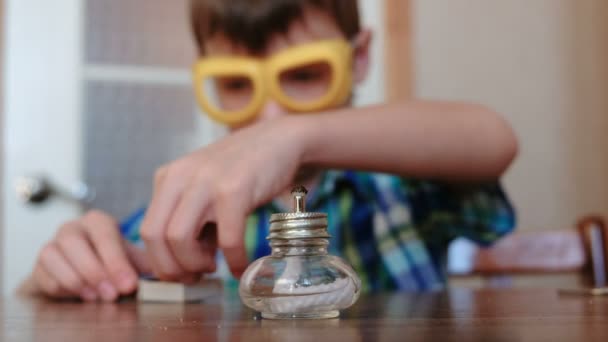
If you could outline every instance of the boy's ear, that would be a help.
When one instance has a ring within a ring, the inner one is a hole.
[[[354,54],[353,59],[354,63],[353,64],[354,80],[355,84],[359,84],[366,79],[368,73],[370,62],[370,49],[372,37],[372,32],[370,29],[364,28],[357,35],[353,40]]]

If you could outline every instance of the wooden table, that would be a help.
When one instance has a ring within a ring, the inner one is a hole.
[[[344,312],[340,319],[287,321],[263,320],[241,305],[234,293],[202,303],[182,305],[178,304],[137,303],[131,299],[114,304],[91,304],[7,298],[0,305],[2,321],[2,339],[8,341],[34,340],[55,341],[171,341],[175,342],[224,340],[269,341],[416,341],[420,340],[433,341],[608,341],[608,297],[566,296],[558,295],[557,290],[485,290],[453,289],[448,292],[429,294],[390,294],[362,297],[354,307]]]

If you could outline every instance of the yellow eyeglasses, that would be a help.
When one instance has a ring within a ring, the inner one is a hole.
[[[241,57],[206,57],[199,60],[193,67],[194,86],[197,100],[204,111],[213,119],[226,125],[236,125],[253,119],[261,110],[269,96],[293,112],[313,112],[341,105],[347,100],[351,92],[352,82],[352,47],[346,40],[336,39],[305,44],[286,49],[267,58]]]

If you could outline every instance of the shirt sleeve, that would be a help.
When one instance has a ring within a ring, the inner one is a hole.
[[[404,180],[405,189],[412,208],[413,218],[425,239],[434,239],[451,240],[458,237],[465,237],[481,245],[488,246],[514,229],[516,222],[515,212],[499,182],[476,184],[458,185],[428,181],[412,181]]]
[[[128,241],[136,245],[140,245],[143,243],[141,239],[140,232],[140,227],[144,217],[147,208],[144,207],[136,211],[129,216],[120,223],[120,231],[122,236]]]

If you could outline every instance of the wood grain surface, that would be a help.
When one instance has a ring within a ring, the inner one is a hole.
[[[103,341],[107,342],[136,341],[290,341],[495,341],[608,341],[608,297],[562,296],[555,289],[513,290],[487,290],[453,289],[445,292],[421,294],[388,294],[362,297],[356,305],[342,313],[340,319],[285,321],[263,320],[241,304],[236,293],[227,293],[204,303],[174,304],[139,303],[130,298],[114,304],[67,302],[57,302],[32,299],[6,298],[1,302],[2,339],[6,341]]]

